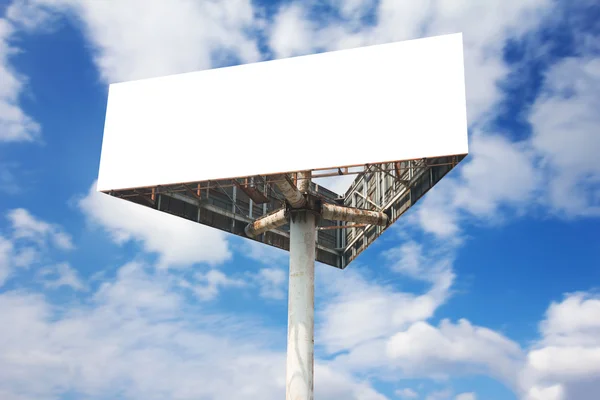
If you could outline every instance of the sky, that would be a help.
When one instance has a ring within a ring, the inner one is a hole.
[[[345,270],[316,265],[315,399],[532,400],[594,400],[600,392],[600,165],[600,4],[590,0],[440,0],[418,1],[382,0],[265,1],[235,0],[106,0],[16,0],[0,2],[0,398],[4,400],[283,398],[285,391],[285,354],[287,323],[287,254],[212,229],[100,194],[95,191],[109,83],[458,32],[463,32],[470,155]]]

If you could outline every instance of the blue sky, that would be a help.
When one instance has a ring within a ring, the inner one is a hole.
[[[600,7],[592,1],[511,0],[463,1],[328,0],[324,2],[170,1],[79,2],[70,0],[11,1],[0,2],[0,358],[0,399],[152,399],[281,398],[284,394],[286,319],[287,254],[109,198],[94,191],[100,153],[108,83],[447,33],[463,31],[470,135],[470,156],[345,271],[317,265],[315,398],[321,399],[592,400],[600,393],[600,168],[596,151],[600,150]]]

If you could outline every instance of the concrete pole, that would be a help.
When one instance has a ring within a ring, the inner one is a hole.
[[[289,286],[288,315],[288,331],[286,377],[286,400],[313,400],[314,337],[314,286],[316,222],[316,217],[313,213],[302,210],[292,211],[290,222],[290,263]],[[307,174],[298,179],[298,189],[303,192],[307,191],[311,176]]]

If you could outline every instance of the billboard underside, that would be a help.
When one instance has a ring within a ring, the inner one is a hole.
[[[386,227],[378,226],[362,226],[336,221],[320,220],[317,238],[317,261],[342,269],[358,256],[378,237],[463,159],[463,155],[375,164],[362,167],[353,183],[345,194],[338,194],[312,182],[310,191],[324,201],[350,207],[382,211],[388,215],[391,224]],[[284,203],[284,197],[275,184],[276,174],[236,179],[227,179],[109,191],[110,195],[243,237],[248,238],[244,231],[246,225],[258,218],[280,209]],[[289,224],[250,239],[289,251]]]

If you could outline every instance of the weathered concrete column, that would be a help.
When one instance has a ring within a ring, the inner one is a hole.
[[[314,336],[314,279],[316,247],[315,243],[317,218],[312,212],[304,210],[292,211],[290,223],[290,263],[289,286],[288,315],[288,331],[286,377],[286,400],[313,400]],[[310,183],[310,175],[304,175],[302,180],[298,180],[298,190],[305,191]]]

